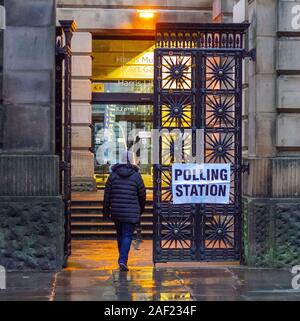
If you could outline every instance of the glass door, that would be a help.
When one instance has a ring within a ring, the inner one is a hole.
[[[94,38],[93,43],[93,82],[92,86],[93,96],[93,144],[95,159],[95,177],[98,188],[103,188],[112,166],[120,161],[120,156],[123,150],[132,148],[136,155],[142,176],[146,187],[152,190],[153,186],[151,158],[151,131],[153,127],[153,77],[154,39],[147,40],[143,39],[108,39]]]
[[[151,153],[151,132],[153,125],[153,105],[132,104],[128,105],[122,104],[93,104],[93,121],[94,125],[93,142],[95,158],[95,175],[97,182],[97,186],[100,188],[104,186],[106,179],[110,172],[111,166],[119,162],[123,150],[134,148],[140,169],[144,182],[147,188],[152,189],[153,185],[152,176]]]

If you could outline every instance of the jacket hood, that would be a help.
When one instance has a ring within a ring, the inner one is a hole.
[[[112,171],[123,177],[128,177],[132,175],[134,173],[139,171],[139,167],[135,165],[129,164],[117,164],[113,166],[112,167]]]

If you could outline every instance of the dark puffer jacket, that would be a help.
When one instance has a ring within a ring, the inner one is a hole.
[[[140,216],[144,210],[146,199],[146,190],[138,167],[130,164],[117,164],[112,167],[112,171],[106,183],[104,195],[104,205],[103,212],[106,217],[110,216],[115,221],[131,223],[138,223],[140,220]]]

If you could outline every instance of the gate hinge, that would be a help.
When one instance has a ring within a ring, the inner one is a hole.
[[[247,163],[243,163],[241,167],[241,169],[242,173],[246,173],[249,174],[250,172],[250,166],[248,162]]]
[[[256,61],[256,48],[254,48],[249,51],[244,51],[243,58],[249,58],[253,61]]]

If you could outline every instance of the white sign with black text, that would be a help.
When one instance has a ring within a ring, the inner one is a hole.
[[[229,204],[230,186],[230,164],[172,164],[172,186],[173,204],[207,203],[212,204]]]

